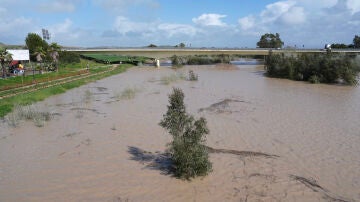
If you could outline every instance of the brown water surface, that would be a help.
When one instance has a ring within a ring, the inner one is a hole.
[[[125,73],[107,78],[47,99],[37,104],[41,108],[57,114],[51,121],[45,123],[44,127],[36,127],[32,121],[23,121],[18,128],[9,127],[6,122],[0,124],[0,201],[205,201],[329,201],[333,200],[360,201],[360,88],[334,85],[318,85],[263,77],[263,66],[242,66],[233,68],[214,66],[189,66],[176,71],[166,68],[157,69],[149,68],[133,68]],[[206,177],[187,181],[177,179],[168,174],[161,167],[169,163],[163,157],[167,143],[172,139],[158,124],[166,110],[168,96],[173,86],[181,88],[184,92],[188,112],[198,117],[203,116],[207,119],[210,132],[207,139],[207,146],[218,149],[259,152],[280,156],[271,158],[227,153],[210,153],[210,159],[213,164],[213,172]],[[198,81],[180,80],[164,85],[165,77],[181,73],[186,76],[189,69],[193,70],[200,76]],[[126,99],[120,95],[127,88],[133,90],[135,98]]]

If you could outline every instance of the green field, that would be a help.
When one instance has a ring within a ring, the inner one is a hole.
[[[59,72],[49,72],[45,74],[38,74],[33,77],[33,75],[24,77],[20,76],[3,79],[0,79],[0,119],[12,111],[15,105],[27,105],[43,100],[49,96],[65,92],[66,90],[80,86],[90,82],[92,82],[102,78],[123,72],[128,68],[132,66],[131,64],[115,65],[104,65],[82,60],[81,63],[75,64],[69,64],[59,69]],[[88,63],[89,65],[89,69],[83,69]]]
[[[85,59],[92,60],[100,63],[109,64],[114,64],[125,63],[132,64],[136,65],[140,63],[144,63],[147,59],[151,59],[150,58],[144,57],[135,57],[118,55],[110,54],[98,54],[94,53],[96,54],[81,54],[81,57]]]

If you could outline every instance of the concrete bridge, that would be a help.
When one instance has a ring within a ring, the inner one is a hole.
[[[326,53],[326,49],[265,49],[260,48],[248,49],[227,49],[205,48],[198,48],[200,49],[192,48],[120,48],[118,49],[66,49],[69,51],[77,52],[81,54],[90,53],[95,53],[112,54],[128,56],[143,56],[156,59],[155,60],[158,64],[159,59],[168,58],[174,55],[180,56],[197,55],[219,55],[223,54],[228,55],[249,55],[266,56],[270,54],[270,50],[274,53],[289,53],[293,54],[300,53]],[[360,49],[333,49],[332,52],[339,53],[349,53],[360,54]]]
[[[175,48],[128,48],[122,49],[67,49],[67,51],[71,51],[81,53],[96,53],[113,54],[129,56],[144,56],[152,58],[166,58],[170,57],[174,55],[180,56],[195,55],[219,55],[223,54],[230,55],[259,55],[264,56],[269,55],[269,51],[271,50],[275,53],[324,53],[327,51],[323,49],[262,49],[258,48],[254,49],[217,49],[213,48],[211,49]],[[360,54],[360,49],[335,49],[331,52],[352,53]]]

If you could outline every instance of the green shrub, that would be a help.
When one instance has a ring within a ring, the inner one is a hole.
[[[265,62],[266,66],[266,73],[268,77],[286,78],[296,80],[308,81],[312,83],[334,83],[343,82],[347,84],[353,85],[357,84],[357,76],[360,71],[359,64],[355,62],[355,57],[346,55],[330,53],[322,54],[308,53],[299,55],[293,54],[288,54],[286,57],[285,54],[273,54],[271,51]]]
[[[341,74],[341,78],[342,78],[344,82],[350,85],[354,85],[358,84],[358,80],[356,74],[355,72],[354,74],[354,70],[347,68],[346,68],[342,70],[340,74]]]
[[[59,54],[59,59],[60,63],[80,63],[80,55],[78,53],[67,51],[60,51]]]
[[[231,60],[231,56],[225,54],[222,54],[218,55],[199,55],[181,56],[173,55],[171,58],[172,64],[174,68],[178,68],[181,67],[186,64],[187,65],[207,65],[220,63],[224,63],[229,64]]]
[[[169,103],[167,112],[163,116],[163,118],[159,124],[159,125],[168,130],[173,139],[173,141],[168,145],[170,146],[169,150],[173,163],[175,176],[180,178],[189,179],[198,176],[206,176],[211,170],[212,165],[209,159],[208,152],[205,145],[205,135],[209,133],[206,123],[206,119],[202,118],[195,120],[194,117],[186,113],[186,108],[184,102],[184,94],[180,88],[174,88],[173,93],[169,95]]]
[[[183,66],[183,62],[181,58],[182,57],[176,56],[178,55],[174,55],[169,59],[171,59],[172,65],[173,67],[178,68]]]
[[[197,55],[193,56],[188,56],[187,61],[187,63],[185,64],[192,65],[203,65],[212,64],[214,63],[214,59],[210,57],[205,55],[206,56],[200,56]]]
[[[314,75],[310,76],[310,77],[308,81],[311,83],[316,84],[320,83],[320,79],[317,75]]]
[[[230,55],[224,54],[219,54],[221,55],[216,55],[218,56],[214,59],[215,61],[215,63],[224,63],[229,64],[231,60],[231,59]]]
[[[194,71],[193,70],[189,70],[189,76],[188,80],[191,81],[197,81],[198,79],[198,75],[194,73]]]

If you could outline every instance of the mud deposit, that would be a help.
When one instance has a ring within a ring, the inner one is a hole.
[[[313,85],[305,83],[263,77],[263,66],[191,66],[175,71],[168,68],[133,68],[124,73],[104,79],[50,98],[36,104],[37,108],[54,115],[41,126],[37,126],[31,121],[21,121],[16,128],[9,126],[6,121],[0,122],[0,201],[360,201],[360,88],[334,85]],[[187,111],[197,117],[203,116],[207,119],[210,132],[207,139],[213,170],[208,176],[190,181],[179,180],[171,175],[172,163],[166,151],[166,145],[172,139],[158,124],[165,112],[171,87],[180,87],[184,92]],[[199,77],[199,81],[188,81],[179,75],[186,75],[191,68]],[[176,78],[163,82],[164,78]]]

